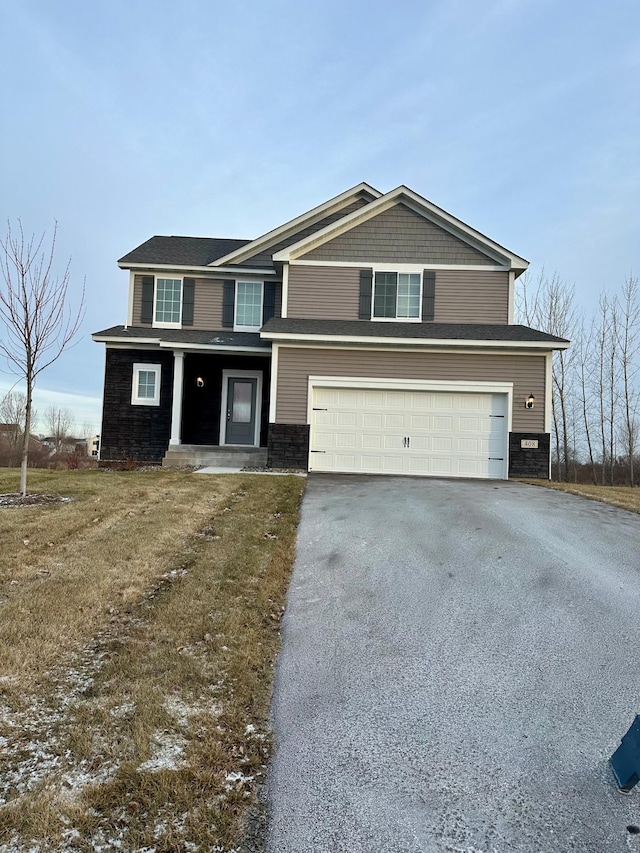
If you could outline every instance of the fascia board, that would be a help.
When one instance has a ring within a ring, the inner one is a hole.
[[[277,342],[294,341],[341,344],[371,344],[391,346],[436,347],[461,348],[504,349],[508,348],[515,349],[556,350],[564,350],[568,348],[570,342],[516,341],[500,341],[448,339],[374,337],[370,336],[309,335],[292,333],[260,332],[261,338]]]
[[[175,271],[176,273],[183,274],[187,272],[226,273],[236,275],[241,274],[245,275],[276,276],[277,272],[271,268],[255,268],[227,266],[221,267],[172,264],[132,263],[125,264],[117,263],[121,269],[125,269],[143,271],[147,270],[151,272],[155,271],[170,272]]]
[[[250,243],[211,263],[215,265],[222,263],[227,263],[233,260],[237,262],[246,257],[250,257],[260,251],[260,249],[282,238],[288,232],[298,230],[306,223],[318,218],[322,218],[330,210],[343,204],[351,198],[362,192],[368,193],[376,199],[381,197],[382,193],[366,183],[363,182],[355,186],[276,228],[266,233]]]
[[[426,212],[431,215],[425,217],[455,236],[463,239],[484,253],[496,256],[498,261],[508,259],[511,268],[523,270],[530,266],[528,261],[516,255],[478,231],[417,194],[405,186],[400,186],[384,195],[360,210],[356,211],[273,255],[273,261],[290,261],[318,246],[334,238],[400,202],[409,202],[409,206],[423,217]]]
[[[102,342],[110,344],[139,345],[150,345],[161,349],[182,350],[217,351],[234,352],[249,352],[258,355],[270,356],[271,351],[262,347],[257,347],[226,345],[211,345],[203,343],[193,343],[170,341],[164,341],[158,338],[127,338],[116,336],[109,336],[92,334],[92,339],[96,342]]]
[[[221,345],[198,343],[188,343],[165,341],[161,341],[159,345],[161,349],[182,350],[214,351],[237,352],[246,352],[258,355],[271,356],[271,351],[262,347],[237,346],[231,345]]]
[[[160,345],[160,339],[148,337],[142,338],[136,338],[113,336],[96,334],[92,334],[92,338],[95,342],[114,343],[122,343],[139,345],[143,344]]]

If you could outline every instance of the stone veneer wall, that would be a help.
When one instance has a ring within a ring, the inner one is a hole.
[[[108,349],[106,356],[103,413],[100,454],[100,463],[130,459],[142,462],[160,463],[166,451],[170,437],[174,359],[173,353],[148,350]],[[133,363],[161,364],[160,406],[131,405]]]
[[[509,477],[525,477],[549,479],[550,439],[550,433],[509,433]],[[537,440],[539,448],[521,448],[521,440]]]
[[[303,424],[286,424],[270,423],[268,430],[268,455],[267,466],[274,468],[301,468],[308,471],[309,439],[309,425]]]

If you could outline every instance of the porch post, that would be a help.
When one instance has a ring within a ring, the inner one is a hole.
[[[181,445],[181,415],[182,409],[184,352],[179,350],[174,350],[174,371],[172,401],[172,409],[170,445]]]

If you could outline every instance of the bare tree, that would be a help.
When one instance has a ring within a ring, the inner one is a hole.
[[[640,326],[639,280],[635,277],[629,275],[623,286],[620,307],[620,319],[617,329],[617,354],[620,372],[622,400],[624,408],[624,419],[621,431],[629,466],[629,479],[631,487],[635,486],[634,457],[636,446],[637,430],[636,417],[638,405],[638,394],[634,387],[640,366],[637,355]]]
[[[556,336],[569,339],[573,339],[577,328],[577,317],[574,302],[574,287],[566,284],[555,271],[550,277],[542,268],[532,288],[526,275],[522,277],[517,306],[518,313],[526,324]],[[572,432],[574,421],[571,415],[573,404],[570,398],[573,392],[574,350],[554,351],[552,382],[553,389],[552,404],[552,415],[554,430],[557,477],[568,482],[570,475],[571,449],[575,444],[575,436]]]
[[[47,435],[47,437],[52,439],[55,453],[59,454],[63,452],[65,445],[70,437],[74,426],[74,420],[72,412],[69,409],[61,408],[51,405],[44,411],[44,424]]]
[[[17,445],[22,434],[25,422],[26,404],[26,395],[21,392],[16,392],[10,391],[0,401],[0,422],[6,424],[15,425],[16,428],[11,435],[13,444]],[[31,415],[32,430],[37,420],[37,412],[32,408]]]
[[[0,336],[0,348],[11,368],[26,384],[26,400],[21,463],[20,492],[26,496],[30,430],[31,432],[33,390],[38,375],[60,357],[77,333],[84,315],[84,284],[78,308],[74,310],[68,305],[68,290],[70,279],[70,261],[66,265],[60,277],[56,276],[53,271],[57,231],[56,223],[50,241],[45,244],[46,233],[25,239],[22,223],[18,219],[18,230],[15,234],[8,221],[6,235],[0,242],[0,267],[2,274],[0,285],[0,317],[6,328],[6,335]]]
[[[576,365],[579,393],[579,403],[581,411],[582,422],[587,448],[593,483],[597,486],[597,477],[593,446],[592,427],[590,405],[591,395],[588,390],[593,358],[594,324],[592,319],[588,333],[585,328],[584,318],[582,317],[576,338]]]

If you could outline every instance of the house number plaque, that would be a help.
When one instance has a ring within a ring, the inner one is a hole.
[[[538,449],[538,440],[530,439],[521,439],[521,449]]]

